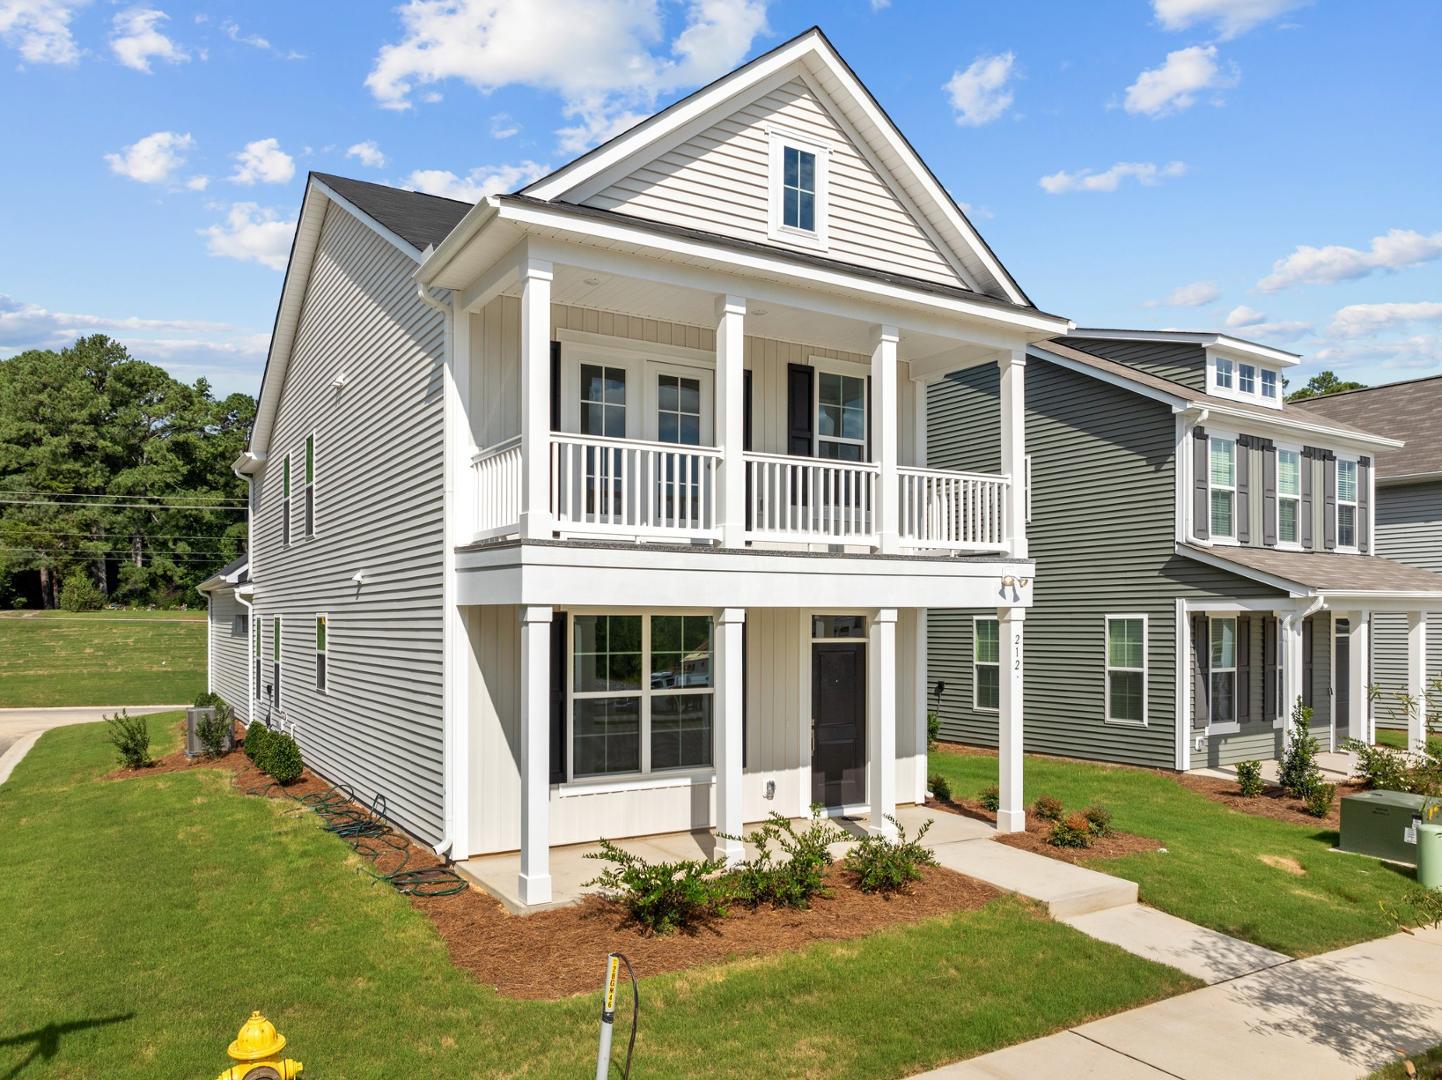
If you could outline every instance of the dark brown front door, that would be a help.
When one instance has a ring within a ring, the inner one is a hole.
[[[813,802],[829,808],[865,802],[866,791],[865,700],[865,642],[836,642],[813,643],[812,697],[813,748],[812,752]]]

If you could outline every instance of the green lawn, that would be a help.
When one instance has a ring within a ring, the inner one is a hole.
[[[206,623],[204,613],[128,611],[76,613],[45,612],[19,617],[12,613],[0,619],[0,708],[94,705],[176,704],[190,701],[206,687]]]
[[[1437,1077],[1442,1077],[1442,1045],[1408,1056],[1417,1071],[1413,1074],[1421,1080],[1430,1080]],[[1403,1063],[1404,1059],[1399,1055],[1397,1060],[1369,1074],[1364,1080],[1409,1080],[1409,1076]]]
[[[1395,729],[1383,729],[1379,728],[1376,733],[1376,744],[1404,750],[1407,748],[1407,732]]]
[[[1052,794],[1073,810],[1098,802],[1113,810],[1117,829],[1157,839],[1166,850],[1094,863],[1094,867],[1140,883],[1140,900],[1177,916],[1294,956],[1309,955],[1394,932],[1395,928],[1379,909],[1379,900],[1395,901],[1413,882],[1411,873],[1374,860],[1331,852],[1337,838],[1334,830],[1283,822],[1235,811],[1184,788],[1165,773],[1030,756],[1024,761],[1027,804],[1039,794]],[[931,756],[931,770],[946,775],[957,797],[973,797],[996,779],[996,757],[937,752]]]
[[[0,1003],[0,1076],[10,1076],[39,1046],[43,1064],[18,1076],[212,1076],[225,1065],[224,1048],[251,1009],[263,1009],[290,1040],[290,1052],[318,1076],[583,1076],[593,1067],[599,996],[533,1003],[503,998],[453,967],[430,922],[392,891],[371,885],[341,841],[322,832],[312,815],[285,814],[282,803],[237,795],[219,772],[204,771],[95,783],[112,761],[98,725],[50,731],[0,790],[0,820],[7,823],[0,873]],[[896,1077],[1193,987],[1194,981],[1050,921],[1016,900],[1000,900],[984,909],[794,953],[643,979],[636,1076],[761,1076]],[[174,716],[151,720],[158,742],[174,740]]]

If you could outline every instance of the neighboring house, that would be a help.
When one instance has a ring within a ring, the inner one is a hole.
[[[249,599],[251,592],[248,555],[241,555],[197,587],[207,600],[207,691],[220,695],[233,709],[238,719],[248,721],[251,715],[253,665],[251,661],[252,636]]]
[[[1367,636],[1373,613],[1399,612],[1417,643],[1426,639],[1426,607],[1442,607],[1442,577],[1374,555],[1373,457],[1401,451],[1402,442],[1282,401],[1283,375],[1299,361],[1294,355],[1220,334],[1112,330],[1078,330],[1028,350],[1026,439],[1029,464],[1029,550],[1040,568],[1033,609],[1027,616],[1026,749],[1181,770],[1278,755],[1291,708],[1299,698],[1313,710],[1312,725],[1324,748],[1371,735]],[[933,603],[928,634],[931,680],[945,685],[938,699],[944,737],[988,744],[995,740],[996,625],[991,610],[941,610]],[[930,389],[927,460],[932,467],[995,470],[997,378],[979,367],[952,374]],[[1408,685],[1419,685],[1426,669],[1417,659],[1404,672]]]
[[[517,193],[468,204],[321,174],[309,178],[248,450],[235,467],[250,480],[256,716],[293,730],[311,767],[369,800],[378,791],[398,824],[458,857],[519,850],[518,900],[531,906],[551,899],[550,846],[708,827],[733,834],[774,810],[796,817],[816,802],[889,833],[885,814],[925,796],[928,606],[984,608],[999,621],[992,742],[1000,740],[1001,828],[1021,828],[1022,639],[1032,580],[1021,489],[1026,348],[1070,326],[1034,306],[823,34],[809,30]],[[993,372],[990,466],[968,472],[928,467],[928,394],[946,372],[973,364]]]
[[[1307,410],[1405,441],[1405,449],[1380,451],[1376,461],[1376,553],[1435,572],[1442,572],[1442,402],[1442,376],[1433,376],[1308,400]],[[1407,694],[1408,621],[1403,615],[1380,613],[1374,616],[1372,634],[1373,680],[1384,692],[1375,707],[1378,726],[1405,727],[1408,709],[1400,696]],[[1442,633],[1432,633],[1426,642],[1428,672],[1431,677],[1442,671]]]

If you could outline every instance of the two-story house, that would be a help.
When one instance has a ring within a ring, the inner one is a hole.
[[[1369,638],[1373,618],[1391,612],[1409,628],[1403,679],[1418,688],[1426,675],[1427,608],[1442,606],[1442,576],[1375,555],[1375,456],[1401,452],[1402,442],[1283,401],[1284,378],[1298,356],[1222,334],[1080,329],[1028,350],[1026,441],[1028,544],[1040,572],[1027,624],[1026,749],[1181,770],[1278,755],[1295,701],[1306,704],[1323,748],[1371,736]],[[996,622],[991,610],[939,610],[929,611],[929,656],[945,737],[986,744],[996,737]],[[954,373],[930,387],[927,459],[932,467],[995,469],[995,374],[980,368]]]
[[[817,29],[789,41],[520,191],[468,204],[328,175],[310,176],[280,302],[250,445],[236,468],[251,481],[249,685],[257,716],[293,730],[310,766],[368,799],[379,791],[396,822],[456,857],[519,851],[518,904],[551,900],[550,847],[681,829],[738,832],[773,809],[795,817],[816,803],[887,833],[895,806],[925,797],[929,607],[984,609],[995,618],[992,741],[1000,742],[1001,829],[1021,828],[1022,624],[1033,593],[1022,483],[1027,346],[1067,332],[1068,320],[1037,310],[872,96]],[[933,468],[927,427],[938,379],[958,368],[992,373],[987,469]]]
[[[1442,427],[1437,420],[1442,411],[1442,376],[1431,376],[1318,398],[1307,403],[1309,411],[1405,441],[1405,448],[1380,451],[1375,460],[1375,548],[1378,554],[1434,572],[1442,571]],[[1442,671],[1442,634],[1430,634],[1424,644],[1413,641],[1407,616],[1379,612],[1373,616],[1371,636],[1373,682],[1382,693],[1374,706],[1376,725],[1398,728],[1411,724],[1413,749],[1425,726],[1422,717],[1411,717],[1403,699],[1408,696],[1426,709],[1426,695],[1418,695],[1408,678],[1409,647],[1426,648],[1428,684]],[[1436,726],[1436,717],[1425,718]]]

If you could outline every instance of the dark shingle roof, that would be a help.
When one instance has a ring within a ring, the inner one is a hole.
[[[311,174],[362,211],[420,251],[443,240],[474,204],[446,198],[323,173]]]
[[[1369,555],[1288,551],[1275,549],[1219,545],[1204,549],[1183,545],[1180,550],[1185,554],[1210,557],[1237,565],[1239,571],[1253,570],[1294,583],[1308,590],[1355,592],[1432,592],[1442,596],[1442,575],[1388,559]]]
[[[1306,407],[1312,412],[1359,426],[1407,442],[1404,449],[1379,452],[1377,456],[1378,480],[1383,481],[1408,476],[1442,473],[1442,424],[1438,424],[1438,414],[1442,407],[1442,376],[1431,376],[1367,389],[1307,399]]]

